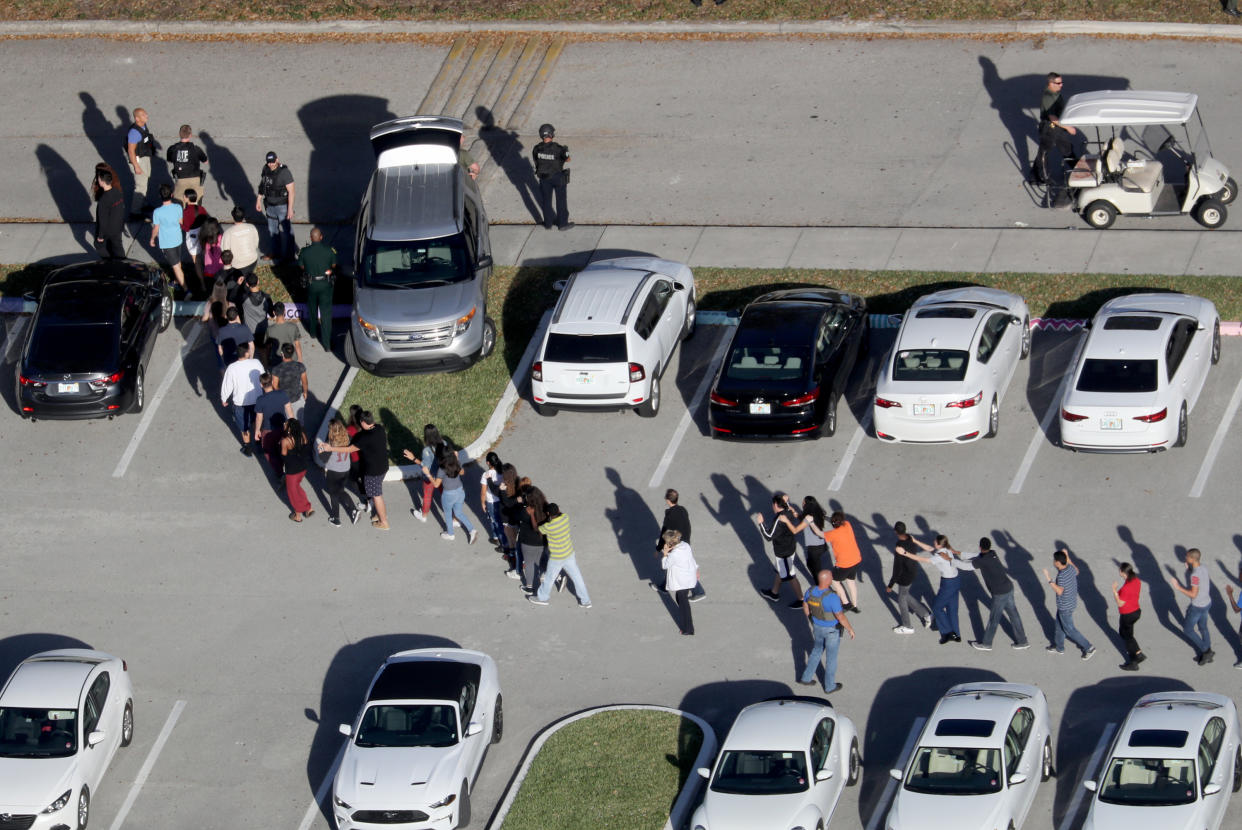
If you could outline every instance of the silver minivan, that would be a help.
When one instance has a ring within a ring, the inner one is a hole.
[[[459,119],[436,116],[412,116],[381,123],[371,129],[370,137],[378,163],[359,210],[355,243],[354,298],[345,350],[347,362],[381,375],[462,370],[492,353],[497,333],[485,307],[492,261],[487,218],[477,186],[458,162],[463,126]]]

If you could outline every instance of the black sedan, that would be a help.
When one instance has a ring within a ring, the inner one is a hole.
[[[16,379],[16,397],[20,414],[25,418],[84,419],[141,411],[145,401],[145,371],[158,334],[168,328],[173,318],[173,303],[166,276],[155,266],[128,260],[108,260],[64,267],[48,275],[37,298],[38,306],[25,337]]]
[[[865,354],[869,327],[864,298],[832,289],[806,288],[778,291],[761,296],[745,308],[710,394],[709,421],[713,437],[801,438],[835,434],[838,401],[859,355]]]

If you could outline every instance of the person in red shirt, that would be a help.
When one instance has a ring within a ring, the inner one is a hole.
[[[1137,671],[1139,664],[1147,659],[1134,636],[1134,627],[1141,615],[1139,601],[1142,585],[1131,563],[1122,563],[1119,567],[1119,572],[1122,582],[1119,587],[1118,581],[1111,584],[1119,614],[1118,632],[1126,648],[1127,661],[1119,667],[1127,671]]]
[[[845,610],[859,614],[856,579],[858,570],[861,563],[861,553],[851,523],[847,521],[842,511],[835,511],[830,518],[831,528],[824,533],[824,539],[832,552],[834,562],[833,573],[834,580],[840,582],[847,595]]]

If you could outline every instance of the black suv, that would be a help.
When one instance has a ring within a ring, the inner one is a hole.
[[[158,334],[168,328],[173,318],[173,302],[166,276],[155,266],[130,260],[107,260],[64,267],[48,275],[37,297],[38,307],[25,337],[16,379],[16,398],[20,415],[29,418],[85,419],[141,411],[145,401],[145,372]]]

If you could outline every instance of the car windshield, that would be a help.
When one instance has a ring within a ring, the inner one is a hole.
[[[548,338],[543,357],[543,361],[558,363],[626,363],[626,339],[624,334],[590,335],[577,335],[550,333]]]
[[[1086,392],[1115,393],[1144,393],[1157,391],[1158,385],[1157,360],[1150,360],[1085,359],[1076,387],[1077,391]]]
[[[45,709],[5,708],[0,710],[0,758],[66,757],[75,754],[77,747],[77,711],[72,709]]]
[[[737,381],[757,383],[776,383],[802,381],[810,369],[812,361],[810,346],[769,344],[736,346],[732,350],[726,366],[725,377]]]
[[[356,744],[361,747],[416,747],[423,746],[442,747],[451,746],[457,743],[457,719],[454,707],[448,703],[434,704],[394,704],[382,703],[371,706],[364,714],[356,738]]]
[[[951,795],[978,795],[999,792],[1002,787],[999,750],[987,748],[920,747],[912,764],[904,786],[912,792]]]
[[[33,373],[80,373],[112,371],[116,367],[119,349],[119,332],[117,324],[101,323],[70,323],[50,324],[40,321],[33,331],[25,363],[27,370]]]
[[[459,233],[450,236],[427,240],[389,242],[372,240],[366,242],[360,270],[362,283],[370,287],[427,287],[467,281],[474,276],[464,234]]]
[[[711,786],[712,791],[729,794],[760,795],[776,795],[802,792],[808,790],[807,767],[804,753],[795,751],[747,751],[737,750],[724,753]]]
[[[894,357],[892,375],[893,381],[960,381],[964,379],[969,361],[969,353],[961,350],[925,350],[899,350]]]
[[[1167,806],[1193,803],[1196,799],[1196,776],[1193,759],[1149,758],[1113,758],[1101,782],[1099,797],[1101,801],[1113,804],[1141,806]]]

